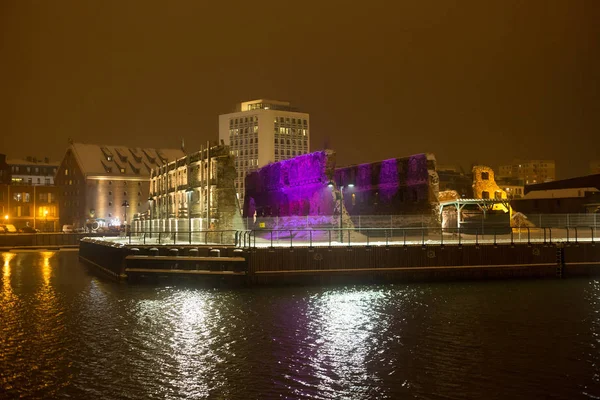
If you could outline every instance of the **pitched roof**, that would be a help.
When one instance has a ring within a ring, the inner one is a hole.
[[[130,148],[122,146],[101,145],[80,143],[72,143],[70,147],[79,165],[84,176],[110,176],[133,177],[146,177],[149,179],[150,173],[150,169],[185,156],[185,153],[179,149]]]

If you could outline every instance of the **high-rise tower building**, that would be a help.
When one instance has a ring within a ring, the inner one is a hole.
[[[310,144],[310,129],[309,114],[300,112],[291,106],[289,102],[261,99],[240,103],[234,113],[219,115],[219,139],[230,146],[231,153],[235,156],[235,163],[237,174],[235,181],[235,186],[241,206],[243,204],[245,189],[245,175],[271,162],[276,162],[309,152]]]

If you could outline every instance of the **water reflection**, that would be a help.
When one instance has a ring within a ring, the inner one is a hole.
[[[3,262],[2,287],[2,292],[3,304],[7,305],[13,298],[13,293],[11,285],[11,260],[13,260],[16,255],[15,253],[3,252],[2,255]]]
[[[11,371],[0,375],[0,398],[92,398],[96,399],[203,398],[249,399],[256,398],[487,398],[573,398],[598,395],[600,363],[600,282],[595,280],[517,281],[462,284],[357,286],[332,288],[304,287],[229,289],[204,289],[191,285],[132,285],[100,279],[77,263],[77,255],[60,252],[2,253],[0,296],[0,371]]]

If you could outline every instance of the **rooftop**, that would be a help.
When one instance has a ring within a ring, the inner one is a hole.
[[[158,166],[163,165],[185,156],[185,153],[179,149],[130,148],[122,146],[103,145],[79,143],[72,143],[70,147],[74,154],[83,173],[86,177],[93,176],[149,177],[151,169]]]

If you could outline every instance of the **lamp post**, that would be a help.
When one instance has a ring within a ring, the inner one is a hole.
[[[192,242],[192,235],[191,214],[191,201],[192,193],[195,191],[191,188],[186,189],[187,199],[187,205],[188,223],[189,243],[190,245]]]
[[[149,228],[150,238],[152,238],[152,230],[153,220],[152,205],[153,199],[154,198],[150,197],[148,199],[149,206],[148,210],[149,226],[150,224]]]
[[[44,214],[45,219],[45,223],[44,225],[45,229],[43,230],[48,231],[48,227],[47,222],[48,222],[47,218],[48,216],[48,211],[49,210],[45,209],[43,214]]]
[[[127,235],[127,226],[128,228],[127,219],[127,209],[129,206],[129,204],[127,200],[126,200],[122,203],[122,207],[124,207],[124,215],[125,231]]]

